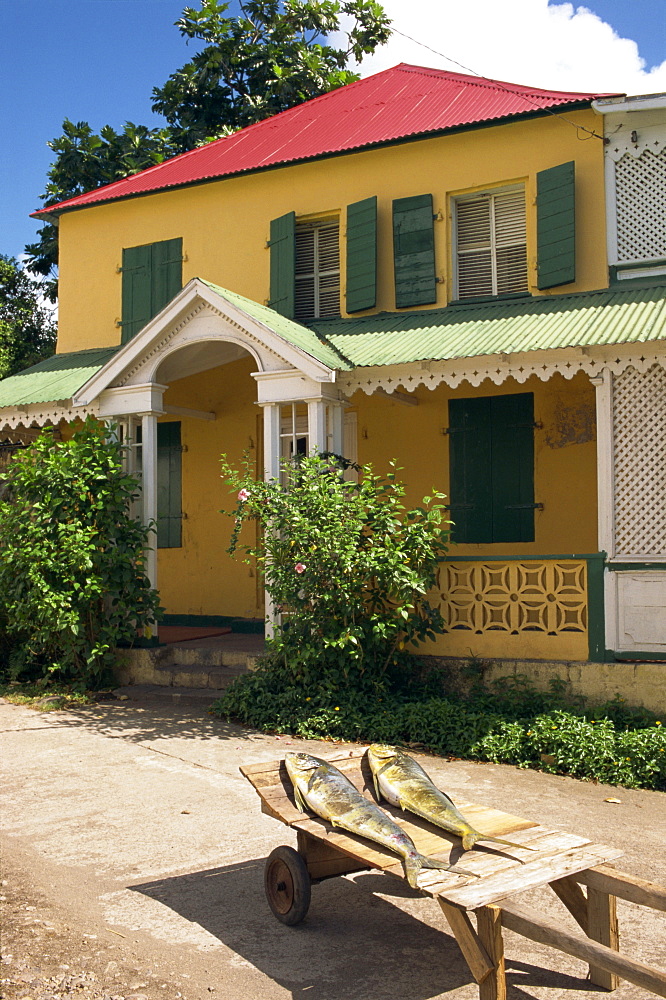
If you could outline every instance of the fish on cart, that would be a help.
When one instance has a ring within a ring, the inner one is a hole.
[[[402,857],[407,880],[413,888],[418,888],[418,875],[422,868],[443,870],[470,877],[475,874],[422,854],[417,849],[412,839],[374,803],[365,798],[345,775],[330,763],[306,753],[288,753],[285,757],[286,768],[293,785],[297,807],[301,812],[311,811],[337,827],[375,842]]]
[[[424,769],[412,758],[398,747],[382,744],[372,744],[368,750],[368,759],[372,773],[377,799],[383,798],[392,805],[413,813],[439,827],[462,838],[462,846],[467,852],[479,841],[487,841],[515,848],[537,849],[485,834],[473,828],[446,794],[436,787]]]

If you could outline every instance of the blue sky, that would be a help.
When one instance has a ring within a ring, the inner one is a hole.
[[[163,122],[150,111],[152,87],[163,83],[171,72],[188,60],[195,49],[183,40],[173,24],[185,3],[175,0],[0,0],[3,33],[0,39],[0,122],[4,139],[0,167],[0,252],[19,256],[25,244],[35,238],[38,226],[28,213],[38,208],[52,154],[45,143],[60,133],[63,118],[88,121],[96,130],[107,123],[119,129],[126,120],[155,127]],[[397,28],[478,72],[500,79],[554,89],[645,93],[666,90],[666,0],[587,0],[586,5],[549,0],[470,0],[462,5],[456,0],[410,0],[407,17],[405,0],[388,0],[385,5]],[[454,64],[396,35],[387,48],[362,68],[363,75],[405,61],[458,69]],[[648,71],[664,63],[661,71]]]

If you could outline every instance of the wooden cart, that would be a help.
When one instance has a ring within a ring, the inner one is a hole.
[[[476,829],[538,849],[505,849],[489,843],[463,854],[459,838],[382,802],[382,807],[407,832],[422,853],[460,864],[480,877],[461,876],[448,871],[424,870],[419,874],[419,891],[437,900],[479,987],[480,1000],[504,1000],[506,989],[502,931],[504,927],[588,962],[590,982],[613,991],[621,978],[666,998],[666,973],[619,953],[616,896],[659,910],[666,910],[666,889],[619,872],[608,864],[621,856],[622,852],[571,834],[555,831],[530,821],[473,803],[456,803]],[[240,767],[260,796],[262,811],[297,830],[297,852],[290,847],[278,847],[267,859],[264,876],[267,899],[274,915],[288,925],[302,921],[310,904],[310,884],[335,876],[366,869],[378,869],[404,879],[403,865],[395,855],[364,839],[335,829],[322,819],[297,811],[290,781],[283,760]],[[583,933],[570,932],[533,909],[513,901],[516,893],[548,884],[577,921]],[[326,756],[369,798],[373,798],[371,775],[363,748]],[[470,911],[475,915],[476,927],[470,918]]]

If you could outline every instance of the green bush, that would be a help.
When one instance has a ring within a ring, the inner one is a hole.
[[[513,711],[506,703],[493,705],[492,692],[469,698],[416,696],[387,694],[381,701],[368,701],[362,710],[357,701],[339,693],[336,699],[307,695],[295,685],[285,689],[270,668],[239,678],[213,707],[215,713],[267,731],[287,732],[305,738],[397,743],[448,756],[510,764],[624,786],[666,790],[666,734],[660,722],[643,709],[643,728],[635,728],[635,713],[628,708],[623,719],[615,702],[612,719],[601,709],[561,708],[560,696],[531,692],[538,709],[531,714],[525,713],[525,702],[530,701],[529,685],[519,684],[524,699]],[[506,678],[503,683],[510,692],[512,679]]]
[[[255,481],[247,470],[237,474],[223,458],[222,473],[238,497],[234,512],[235,526],[229,551],[243,550],[248,561],[257,561],[274,605],[281,611],[285,625],[268,645],[267,689],[283,698],[294,698],[298,690],[325,703],[343,693],[361,709],[369,697],[375,698],[404,681],[412,671],[407,645],[434,637],[444,624],[439,610],[429,604],[428,595],[435,582],[439,558],[446,550],[448,520],[441,493],[424,499],[422,506],[407,510],[403,503],[405,490],[392,471],[385,479],[374,474],[369,466],[362,469],[359,484],[345,480],[336,457],[309,457],[284,467],[283,480]],[[244,522],[257,521],[262,529],[259,546],[240,546],[239,538]]]
[[[11,676],[29,678],[55,676],[87,686],[98,686],[104,679],[119,642],[133,642],[139,630],[153,621],[159,609],[157,595],[145,577],[144,566],[148,530],[130,514],[132,500],[137,496],[137,481],[123,471],[123,448],[107,428],[90,418],[67,442],[55,441],[51,434],[43,434],[11,461],[0,506],[0,594],[8,638],[13,647],[8,659]]]

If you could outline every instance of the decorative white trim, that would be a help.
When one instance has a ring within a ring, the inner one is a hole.
[[[196,278],[188,282],[181,292],[79,390],[74,400],[77,405],[86,405],[107,388],[131,383],[152,381],[160,365],[171,352],[185,345],[213,340],[236,343],[251,354],[262,371],[289,366],[316,382],[334,382],[337,374],[334,370],[288,342],[265,324],[259,321]],[[198,316],[216,320],[213,326],[209,323],[195,335],[188,326]]]
[[[595,387],[597,440],[597,495],[598,517],[598,548],[612,558],[615,550],[614,527],[614,486],[612,377],[608,369],[604,369],[596,375],[591,376],[590,380]]]
[[[154,414],[162,416],[165,412],[162,405],[163,395],[168,386],[154,382],[145,384],[109,389],[101,393],[99,397],[99,415],[105,417],[112,417],[122,415]]]
[[[75,406],[69,401],[50,402],[41,404],[32,404],[8,408],[0,408],[0,429],[5,428],[15,429],[19,427],[28,428],[32,426],[43,427],[47,425],[56,425],[63,421],[68,422],[78,418],[84,421],[87,416],[98,416],[98,408],[97,401],[90,405],[82,407]]]
[[[534,375],[545,382],[558,373],[568,380],[581,371],[593,377],[605,368],[618,375],[631,365],[643,373],[656,363],[666,367],[666,341],[531,351],[506,355],[489,355],[442,361],[418,361],[407,364],[363,367],[350,372],[339,372],[338,386],[347,397],[360,390],[370,395],[380,388],[393,393],[399,386],[410,393],[421,385],[433,390],[443,383],[455,389],[464,382],[476,387],[486,380],[499,386],[511,377],[521,384]]]

